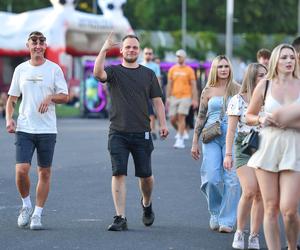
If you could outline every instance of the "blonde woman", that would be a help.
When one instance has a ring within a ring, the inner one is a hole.
[[[249,105],[246,117],[249,125],[261,125],[260,138],[260,146],[257,152],[253,154],[247,165],[254,168],[261,191],[264,207],[264,232],[268,249],[277,250],[281,249],[279,226],[278,218],[280,211],[282,215],[285,229],[285,233],[288,244],[288,250],[297,250],[297,238],[299,233],[298,212],[300,197],[300,126],[299,118],[300,90],[299,68],[295,49],[290,44],[281,44],[272,51],[269,67],[269,71],[266,77],[269,81],[269,85],[264,108],[266,116],[260,116],[259,112],[263,103],[263,94],[266,84],[266,80],[261,80],[256,87]],[[298,107],[292,114],[286,115],[292,108]]]
[[[227,122],[226,107],[231,97],[239,92],[239,87],[233,80],[232,66],[229,60],[226,56],[220,55],[213,60],[208,78],[208,82],[201,95],[199,112],[196,121],[191,152],[193,159],[198,160],[202,155],[201,177],[201,190],[207,199],[209,214],[210,212],[210,220],[209,224],[211,229],[227,233],[232,232],[236,221],[236,212],[240,194],[240,188],[235,169],[228,171],[223,168],[223,161],[225,157],[225,141],[227,129]],[[202,154],[198,142],[203,128],[209,126],[221,118],[222,134],[208,143],[202,144]],[[220,115],[223,109],[224,115]]]
[[[247,164],[250,156],[241,153],[241,145],[243,140],[250,131],[252,129],[259,130],[259,126],[247,126],[245,117],[247,108],[251,98],[254,89],[258,82],[266,75],[267,71],[266,67],[264,65],[257,63],[253,63],[248,65],[247,69],[245,73],[240,92],[232,98],[228,106],[227,112],[228,116],[228,128],[226,138],[226,156],[224,160],[224,167],[229,170],[235,165],[237,173],[242,189],[242,195],[239,201],[237,213],[237,228],[232,245],[233,249],[245,249],[244,237],[244,231],[250,211],[251,209],[251,221],[250,225],[251,229],[248,244],[248,249],[260,249],[258,234],[263,218],[263,206],[254,169],[247,167]],[[234,161],[231,153],[233,145],[234,143]],[[237,138],[234,140],[236,129],[238,133]]]

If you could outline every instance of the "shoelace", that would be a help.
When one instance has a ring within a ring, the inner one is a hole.
[[[122,217],[120,216],[114,216],[114,220],[115,218],[114,222],[117,223],[121,222],[122,221]]]
[[[22,208],[20,211],[20,213],[22,217],[22,218],[26,218],[26,213],[29,213],[29,210],[25,208]]]
[[[259,237],[259,234],[251,234],[249,238],[249,242],[253,243],[257,241],[258,241]]]
[[[244,239],[244,233],[243,232],[239,232],[238,235],[237,239],[238,237],[238,241],[243,241]]]

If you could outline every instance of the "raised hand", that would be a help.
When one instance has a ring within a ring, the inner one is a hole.
[[[111,32],[108,36],[103,45],[101,50],[103,51],[107,51],[114,47],[119,45],[121,43],[115,42],[114,42],[112,38],[113,38],[113,32]]]

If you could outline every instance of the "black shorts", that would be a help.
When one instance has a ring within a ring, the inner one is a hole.
[[[189,112],[187,116],[186,117],[185,122],[186,120],[186,125],[189,126],[190,129],[194,129],[194,114],[195,112],[192,106],[191,106],[189,110]]]
[[[23,163],[27,163],[31,164],[33,154],[35,149],[37,150],[37,161],[39,167],[51,167],[53,158],[55,145],[56,141],[56,134],[34,134],[22,132],[16,132],[15,138],[16,152],[16,163],[18,164]]]
[[[113,176],[123,175],[127,175],[127,170],[129,154],[131,153],[134,161],[135,169],[135,176],[139,177],[144,178],[152,176],[151,159],[151,154],[154,148],[150,132],[137,133],[133,133],[121,132],[114,130],[110,129],[109,134],[108,145],[108,149],[110,153],[112,166],[112,172]]]

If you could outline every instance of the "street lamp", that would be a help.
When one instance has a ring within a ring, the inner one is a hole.
[[[232,51],[233,35],[233,22],[234,4],[234,0],[227,0],[226,17],[226,56],[231,59],[232,55]]]
[[[298,0],[298,35],[300,35],[300,0]]]
[[[186,15],[187,17],[186,12],[186,0],[182,0],[182,7],[181,24],[181,31],[182,39],[181,43],[182,49],[186,50]]]

